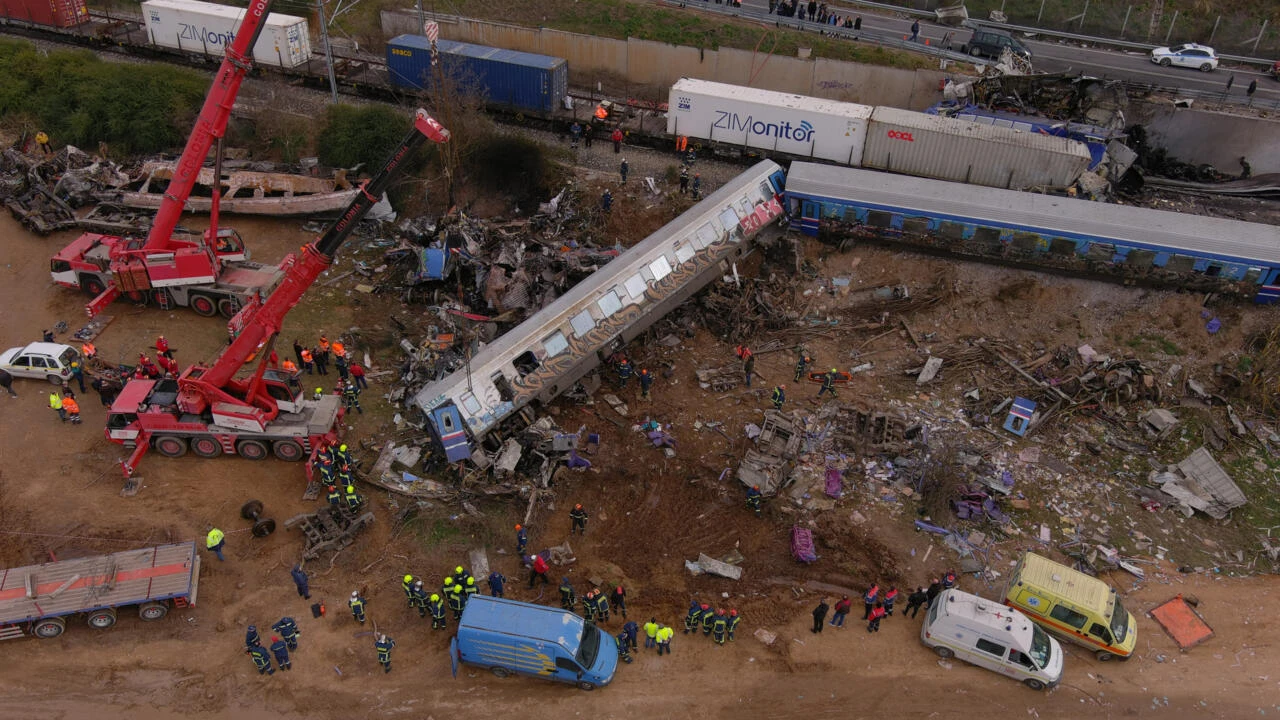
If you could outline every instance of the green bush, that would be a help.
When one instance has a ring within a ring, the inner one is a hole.
[[[360,107],[338,103],[327,108],[323,127],[317,139],[317,153],[323,165],[339,168],[351,168],[362,164],[364,173],[375,173],[386,160],[390,153],[405,137],[412,124],[406,113],[384,106],[376,105]]]
[[[94,151],[100,142],[106,142],[114,152],[128,154],[158,152],[183,145],[209,86],[210,78],[191,70],[166,66],[106,63],[86,51],[38,52],[32,44],[20,41],[0,41],[0,118],[27,120],[49,134],[54,145],[72,144]]]

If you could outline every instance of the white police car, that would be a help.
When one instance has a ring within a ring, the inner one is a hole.
[[[1203,72],[1210,72],[1217,68],[1219,61],[1213,48],[1195,43],[1190,43],[1171,47],[1161,47],[1153,49],[1150,54],[1151,61],[1164,67],[1174,66],[1196,68]]]

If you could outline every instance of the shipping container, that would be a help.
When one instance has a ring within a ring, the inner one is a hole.
[[[188,0],[148,0],[141,3],[144,22],[151,44],[221,58],[234,38],[245,12],[242,8]],[[253,63],[262,66],[292,68],[306,64],[311,56],[308,23],[305,18],[277,13],[270,13],[260,36],[253,49]]]
[[[481,97],[488,103],[541,112],[554,112],[568,93],[568,62],[560,58],[441,39],[437,43],[441,72],[456,83],[464,93]],[[417,35],[401,35],[388,42],[386,54],[388,71],[393,84],[401,87],[429,90],[435,70],[431,66],[431,43],[426,37]]]
[[[0,7],[6,19],[25,21],[36,24],[62,28],[76,26],[90,20],[85,0],[0,0]]]
[[[1061,187],[1071,185],[1089,166],[1092,157],[1084,143],[1064,138],[881,106],[877,106],[872,114],[862,161],[863,167],[943,180],[1018,190],[1042,186]]]
[[[873,108],[869,106],[685,78],[672,85],[669,101],[667,130],[669,134],[835,162],[856,167],[860,165],[869,121]]]

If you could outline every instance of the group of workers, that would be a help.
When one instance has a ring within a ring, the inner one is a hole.
[[[312,466],[317,480],[327,487],[326,499],[332,508],[349,516],[355,516],[365,504],[365,499],[357,491],[354,484],[356,462],[345,443],[323,445],[317,450]]]
[[[300,632],[294,619],[286,615],[270,627],[278,634],[271,636],[271,643],[269,647],[263,647],[257,627],[251,624],[247,629],[245,639],[245,652],[250,655],[255,667],[260,675],[272,675],[276,672],[272,664],[272,656],[281,670],[286,671],[291,670],[291,652],[297,651]]]
[[[719,645],[723,645],[726,640],[733,642],[736,629],[742,618],[737,609],[731,609],[726,612],[723,608],[712,609],[710,605],[693,599],[684,622],[684,634],[697,634],[700,628],[703,635],[711,637]]]

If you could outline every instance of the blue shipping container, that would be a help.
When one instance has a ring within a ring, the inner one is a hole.
[[[459,82],[465,92],[481,96],[490,103],[543,112],[553,112],[568,93],[567,62],[561,58],[440,39],[437,43],[442,68],[445,74]],[[395,86],[418,89],[429,89],[432,75],[430,41],[422,35],[400,35],[387,44],[386,59],[391,81]]]

